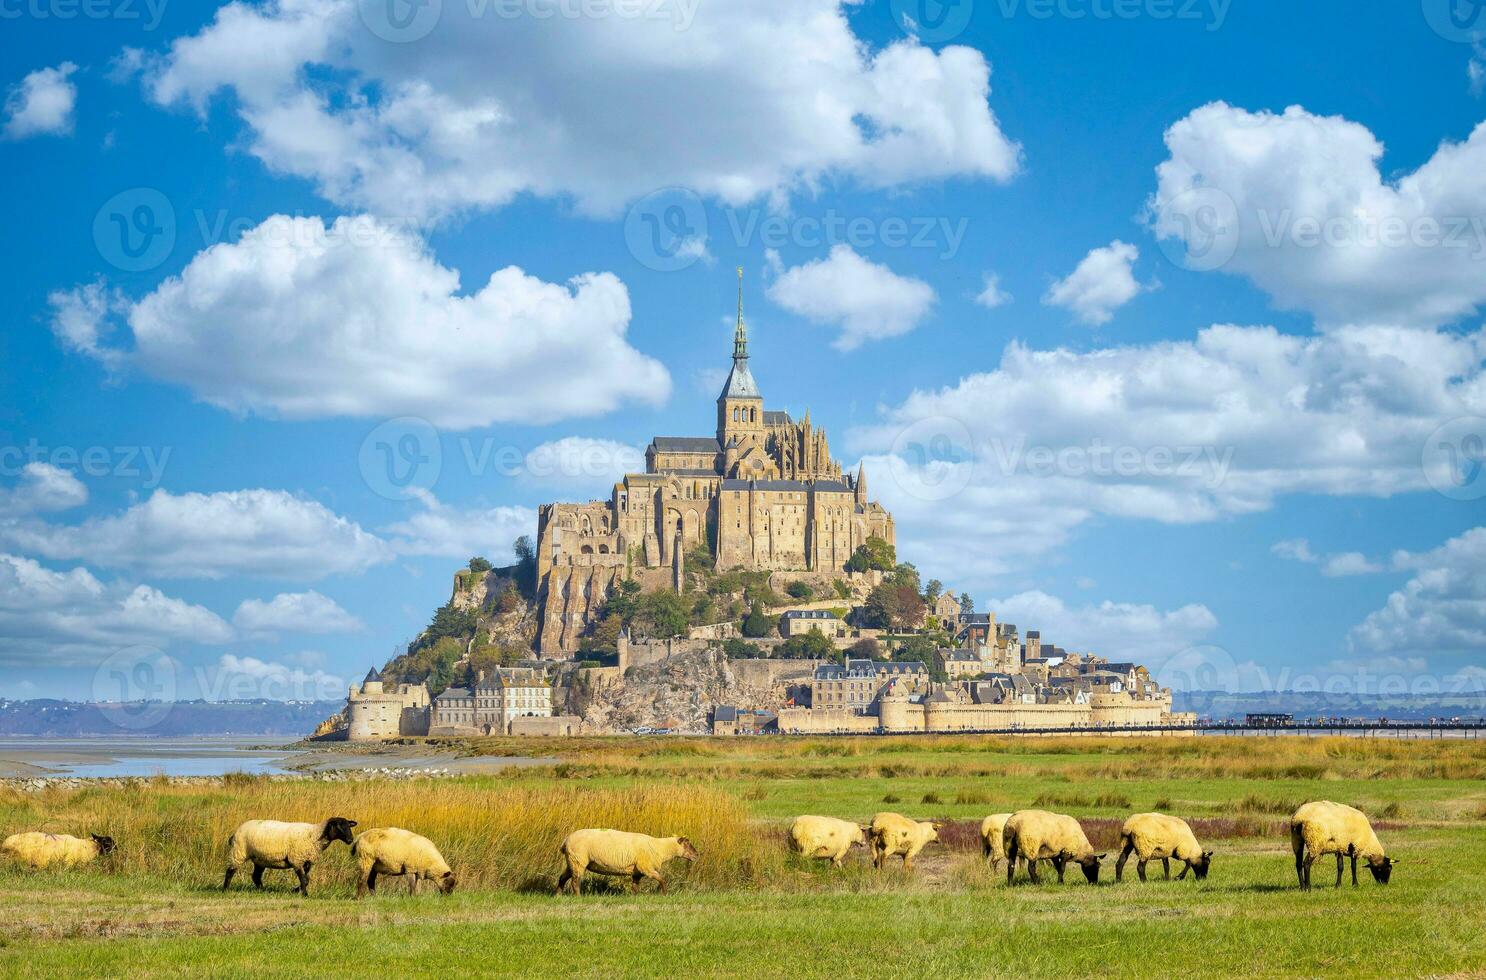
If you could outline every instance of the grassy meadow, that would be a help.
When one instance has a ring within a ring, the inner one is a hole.
[[[27,793],[0,788],[0,835],[26,829],[113,835],[118,851],[88,869],[36,872],[0,865],[0,976],[36,974],[276,976],[492,973],[598,975],[982,976],[1147,975],[1347,976],[1486,975],[1486,742],[1277,738],[1020,740],[948,737],[889,739],[577,739],[539,743],[554,764],[431,781],[283,782],[240,776],[209,786],[144,781]],[[1067,884],[1007,885],[980,858],[977,824],[984,815],[1032,805],[1079,816],[1096,846],[1114,851],[1120,822],[1131,813],[1155,808],[1184,817],[1217,855],[1207,881],[1136,880],[1133,864],[1115,885],[1112,854],[1097,887],[1071,869]],[[237,822],[252,817],[316,820],[332,815],[416,830],[437,842],[461,880],[453,896],[409,895],[394,878],[373,898],[357,903],[352,857],[338,844],[313,871],[309,899],[292,895],[293,873],[270,871],[260,894],[240,874],[230,892],[220,893],[223,843]],[[585,825],[690,836],[703,858],[669,865],[670,895],[602,885],[580,898],[552,896],[563,835]],[[1391,885],[1330,888],[1335,864],[1318,861],[1310,894],[1297,891],[1285,818],[1299,803],[1322,797],[1361,806],[1400,865]],[[881,809],[949,823],[912,872],[874,872],[859,849],[840,872],[787,854],[783,829],[797,813],[821,813],[865,821]],[[532,742],[485,738],[457,746],[465,754],[529,755]]]

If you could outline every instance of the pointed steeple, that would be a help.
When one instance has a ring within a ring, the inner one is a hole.
[[[738,282],[738,302],[734,349],[733,357],[735,361],[747,359],[747,336],[743,310],[743,270],[741,266],[737,268]]]
[[[742,270],[740,266],[737,270],[739,279],[738,310],[735,332],[733,358],[733,365],[718,403],[737,398],[759,399],[761,395],[748,367],[747,334],[742,305]]]
[[[364,679],[364,682],[378,682],[383,680],[383,676],[373,665]]]
[[[864,504],[867,502],[867,488],[864,462],[860,463],[854,486],[855,496],[856,502]]]

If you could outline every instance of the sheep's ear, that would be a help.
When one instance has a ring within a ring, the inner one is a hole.
[[[1205,850],[1203,853],[1203,857],[1206,859],[1211,859],[1214,854],[1214,850]]]
[[[346,825],[348,828],[357,826],[357,821],[346,819]]]
[[[1107,858],[1108,854],[1107,852],[1103,853],[1096,854],[1096,860],[1101,861]]]

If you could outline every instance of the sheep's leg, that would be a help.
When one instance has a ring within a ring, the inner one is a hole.
[[[646,875],[637,870],[631,875],[631,882],[632,880],[630,891],[634,893],[638,892],[639,885]]]
[[[1116,864],[1116,882],[1122,881],[1123,871],[1129,857],[1134,850],[1134,844],[1127,838],[1124,843],[1121,853]]]
[[[308,891],[309,874],[312,866],[312,862],[305,862],[302,866],[296,867],[295,870],[299,880],[299,886],[298,890],[301,895],[307,897]]]
[[[266,868],[261,865],[255,864],[252,876],[252,880],[255,887],[259,890],[263,890],[263,874]]]
[[[1008,852],[1007,861],[1008,870],[1007,873],[1007,885],[1010,886],[1014,883],[1014,879],[1018,861],[1017,855],[1013,852]]]
[[[1054,868],[1057,873],[1060,884],[1064,882],[1064,877],[1066,866],[1066,859],[1061,856],[1056,856],[1051,859]]]
[[[1304,843],[1297,840],[1294,847],[1295,861],[1295,865],[1299,887],[1303,889],[1306,887],[1304,863]]]
[[[237,870],[235,866],[228,866],[226,869],[224,879],[221,887],[223,891],[227,890]]]
[[[1139,879],[1142,883],[1147,882],[1147,860],[1143,859],[1139,859],[1137,865],[1137,871]]]
[[[1164,880],[1170,881],[1170,861],[1169,857],[1163,857],[1162,860]]]
[[[1190,862],[1184,862],[1184,867],[1178,875],[1177,880],[1184,880],[1188,872],[1192,870],[1192,866]]]
[[[410,880],[409,894],[415,897],[418,893],[420,879],[417,874],[408,875]]]
[[[573,877],[569,868],[564,868],[558,879],[555,891],[556,894],[561,894],[564,888]]]
[[[1358,885],[1357,868],[1357,856],[1354,852],[1350,858],[1352,886],[1357,887]]]
[[[1034,858],[1027,858],[1027,872],[1033,884],[1041,884],[1041,879],[1037,870],[1038,860]]]
[[[1336,854],[1336,863],[1337,871],[1335,887],[1339,888],[1341,886],[1344,872],[1344,859],[1342,853]]]
[[[1305,854],[1303,870],[1304,871],[1302,887],[1307,891],[1311,888],[1312,869],[1315,859],[1315,854]]]

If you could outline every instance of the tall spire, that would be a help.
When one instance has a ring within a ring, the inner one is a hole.
[[[865,504],[867,501],[867,491],[865,471],[865,464],[861,461],[855,482],[854,487],[856,502]]]
[[[738,282],[738,307],[735,331],[734,360],[747,359],[747,335],[743,312],[743,270],[741,266],[737,268]]]

